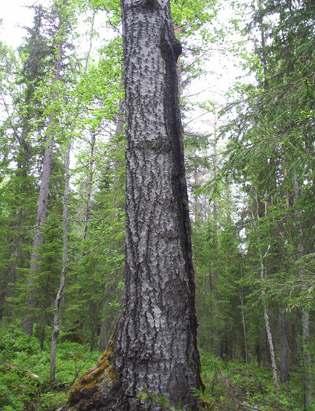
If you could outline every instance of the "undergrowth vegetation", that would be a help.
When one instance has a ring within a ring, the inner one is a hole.
[[[203,382],[205,386],[205,390],[200,397],[206,409],[214,411],[235,411],[239,410],[250,411],[301,411],[302,395],[301,376],[297,374],[291,376],[290,380],[287,384],[283,384],[279,390],[276,389],[273,383],[270,369],[257,366],[255,363],[247,363],[236,361],[225,361],[203,352],[202,357]]]
[[[66,399],[68,389],[78,376],[84,371],[92,367],[99,356],[98,352],[90,351],[88,347],[77,343],[66,341],[61,341],[58,347],[58,351],[57,362],[58,366],[57,377],[57,383],[53,386],[49,384],[49,342],[47,340],[43,350],[41,350],[37,339],[26,335],[18,329],[13,327],[9,329],[0,330],[0,409],[3,411],[13,411],[54,410],[64,403]]]
[[[65,403],[69,389],[77,377],[95,365],[100,355],[99,351],[91,351],[88,346],[68,341],[61,341],[58,350],[58,363],[57,382],[53,386],[49,382],[49,340],[45,344],[42,351],[37,339],[26,335],[19,329],[14,327],[4,329],[0,329],[0,410],[5,411],[53,411]],[[258,366],[254,364],[247,364],[235,361],[224,361],[204,352],[201,357],[205,391],[198,394],[206,410],[221,411],[251,410],[256,411],[300,411],[302,389],[299,375],[292,375],[289,384],[282,386],[281,391],[277,391],[274,387],[270,370]]]

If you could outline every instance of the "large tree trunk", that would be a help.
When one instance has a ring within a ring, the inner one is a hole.
[[[102,357],[97,367],[76,383],[72,390],[68,409],[127,410],[161,410],[168,407],[158,404],[157,394],[166,397],[170,403],[180,405],[188,409],[199,409],[191,391],[201,387],[199,359],[196,340],[195,294],[191,250],[190,228],[178,99],[176,61],[180,51],[180,45],[175,39],[168,6],[161,1],[133,0],[123,0],[123,11],[126,103],[127,115],[127,186],[126,205],[127,219],[126,242],[126,270],[125,308],[108,349]]]

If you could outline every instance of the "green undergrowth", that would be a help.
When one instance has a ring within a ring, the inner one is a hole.
[[[16,328],[9,329],[0,329],[0,410],[3,411],[51,411],[56,410],[59,406],[65,403],[68,388],[80,374],[93,366],[99,356],[99,352],[91,352],[89,348],[80,344],[66,341],[58,343],[57,370],[56,383],[53,387],[49,382],[49,345],[48,341],[42,351],[36,338],[27,336],[20,330]]]
[[[239,410],[250,411],[303,411],[303,388],[301,382],[301,374],[292,372],[289,383],[282,385],[280,389],[276,389],[273,383],[272,376],[270,369],[259,367],[253,363],[247,363],[236,361],[224,361],[209,354],[202,353],[201,357],[202,369],[202,377],[205,388],[204,392],[199,395],[206,409],[214,411],[235,411]]]
[[[0,411],[51,411],[55,410],[65,402],[69,388],[76,378],[95,365],[100,354],[96,351],[92,352],[86,346],[76,343],[65,341],[58,344],[57,381],[53,387],[49,382],[49,341],[42,351],[36,338],[27,336],[18,328],[0,329]],[[197,393],[203,405],[205,410],[220,411],[302,411],[302,395],[301,376],[297,374],[291,375],[290,382],[279,390],[274,389],[270,370],[255,365],[232,361],[223,361],[209,354],[202,353],[202,376],[205,387],[204,393]]]

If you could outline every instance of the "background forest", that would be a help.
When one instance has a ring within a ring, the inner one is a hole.
[[[183,55],[179,60],[181,99],[187,175],[192,226],[201,358],[205,392],[196,393],[208,410],[315,410],[315,243],[315,151],[314,138],[315,6],[313,0],[172,0],[171,5],[177,36],[183,44]],[[33,410],[54,410],[65,402],[67,391],[76,378],[94,364],[107,343],[120,312],[124,281],[124,209],[125,175],[124,99],[122,81],[122,51],[120,2],[116,0],[53,0],[33,5],[33,24],[25,29],[24,43],[14,50],[3,40],[0,44],[0,409],[6,411]]]

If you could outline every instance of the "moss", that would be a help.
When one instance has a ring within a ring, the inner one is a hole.
[[[118,379],[118,375],[112,365],[112,360],[113,354],[111,349],[109,347],[102,355],[98,361],[96,367],[90,370],[84,375],[74,383],[70,392],[70,403],[74,403],[78,401],[83,397],[88,397],[96,391],[98,386],[101,382],[105,382],[109,385],[113,385]]]

